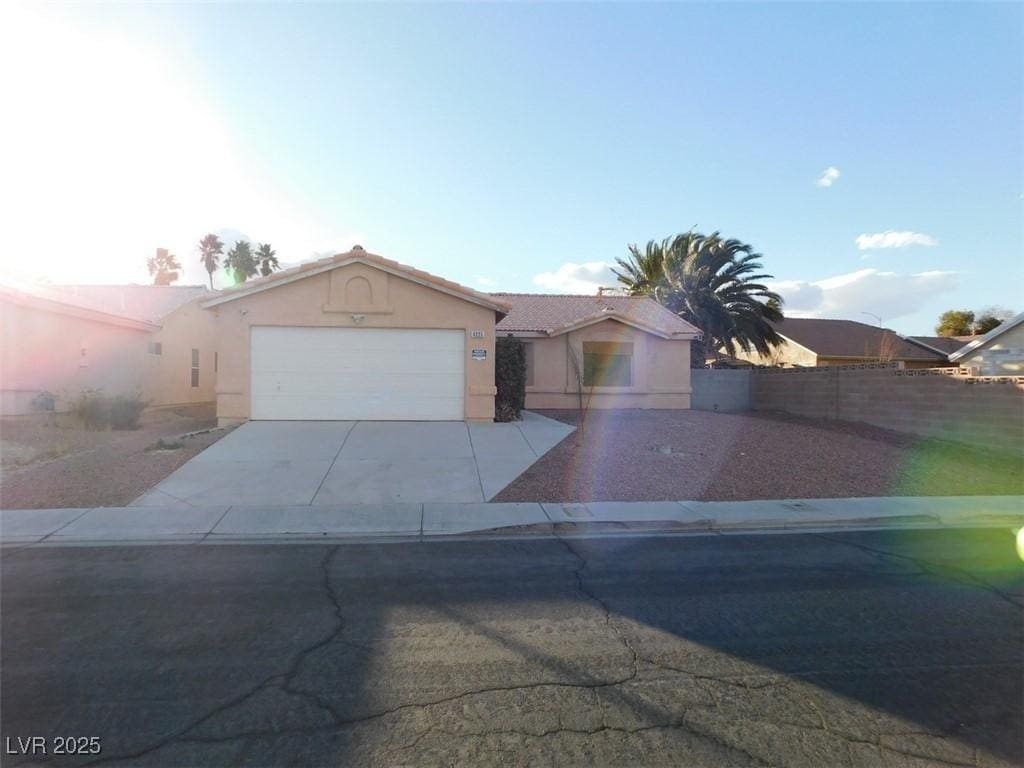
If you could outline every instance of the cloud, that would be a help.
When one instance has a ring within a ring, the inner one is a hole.
[[[938,245],[937,240],[930,235],[909,231],[896,231],[888,230],[880,233],[860,234],[855,241],[860,250],[888,248],[901,248],[914,245],[933,247]]]
[[[858,271],[811,282],[799,280],[773,282],[770,286],[784,298],[784,314],[793,317],[817,317],[862,320],[861,312],[870,312],[882,317],[885,322],[915,313],[935,296],[956,289],[959,280],[954,272],[937,270],[906,274],[869,269]]]
[[[841,174],[840,170],[832,166],[828,166],[823,172],[816,182],[817,186],[826,188],[831,187],[840,176]]]
[[[592,295],[597,293],[599,287],[612,287],[618,285],[618,281],[611,269],[611,265],[605,262],[595,261],[578,264],[574,263],[564,263],[557,271],[538,274],[533,278],[533,282],[546,290],[557,293],[568,293]]]
[[[488,288],[497,286],[498,282],[494,279],[486,276],[478,276],[474,278],[478,284],[484,287],[488,287]]]

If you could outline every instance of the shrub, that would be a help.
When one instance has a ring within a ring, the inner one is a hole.
[[[139,419],[147,404],[137,395],[119,395],[112,398],[111,407],[110,426],[116,430],[133,430],[139,428]]]
[[[174,440],[166,440],[161,438],[154,443],[146,447],[144,451],[168,451],[180,449],[184,447],[184,443]]]
[[[526,362],[525,349],[521,340],[513,337],[501,337],[496,340],[495,363],[495,382],[497,390],[495,405],[495,421],[506,422],[519,420],[525,403],[526,385]]]
[[[138,428],[141,414],[147,404],[137,394],[109,396],[98,390],[87,389],[82,392],[72,405],[72,411],[80,418],[86,429],[99,430],[110,428],[117,430],[129,430]]]

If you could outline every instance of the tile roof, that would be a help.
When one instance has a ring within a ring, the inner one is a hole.
[[[539,294],[493,293],[494,297],[511,305],[508,315],[497,324],[496,332],[536,332],[554,334],[590,319],[599,319],[602,313],[615,313],[640,324],[657,330],[668,336],[679,334],[699,334],[698,329],[648,297]]]
[[[122,285],[52,285],[38,286],[37,294],[52,299],[116,315],[154,323],[184,304],[206,294],[213,294],[203,285],[177,285],[165,286],[126,284]]]
[[[26,306],[42,311],[147,331],[158,330],[160,326],[154,322],[120,313],[109,312],[90,304],[66,299],[55,293],[50,293],[29,288],[16,288],[0,284],[0,298],[15,305]]]
[[[951,354],[959,350],[965,345],[979,337],[973,335],[971,336],[956,336],[952,337],[930,336],[915,336],[907,337],[911,340],[923,343],[947,354]]]
[[[350,251],[304,263],[276,272],[269,276],[250,280],[212,294],[203,306],[212,306],[270,288],[279,283],[284,283],[304,277],[306,273],[314,274],[330,270],[335,265],[341,266],[356,261],[388,270],[478,303],[491,307],[504,314],[508,309],[506,303],[490,294],[479,292],[454,282],[366,251],[360,246],[355,246]]]
[[[788,318],[772,325],[781,334],[822,357],[877,358],[882,350],[897,360],[945,361],[945,356],[899,335],[891,330],[855,321],[811,318]]]

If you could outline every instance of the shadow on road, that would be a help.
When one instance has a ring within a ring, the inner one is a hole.
[[[44,549],[7,554],[3,562],[2,735],[102,735],[103,761],[122,756],[137,764],[344,764],[411,755],[431,737],[450,743],[566,732],[580,736],[676,728],[743,759],[773,762],[780,756],[764,738],[766,727],[840,737],[853,744],[899,744],[915,737],[954,741],[1016,764],[1024,758],[1022,569],[1008,531],[914,532],[828,535],[452,542],[339,546]]]

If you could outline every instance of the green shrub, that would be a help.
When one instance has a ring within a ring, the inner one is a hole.
[[[98,390],[87,389],[82,392],[72,405],[72,410],[79,418],[87,429],[100,430],[111,428],[117,430],[129,430],[138,428],[141,414],[147,404],[137,394],[109,396]]]
[[[495,363],[495,382],[497,390],[495,405],[495,420],[501,422],[519,421],[525,403],[526,385],[526,358],[524,345],[521,340],[513,337],[500,337],[496,340]]]

